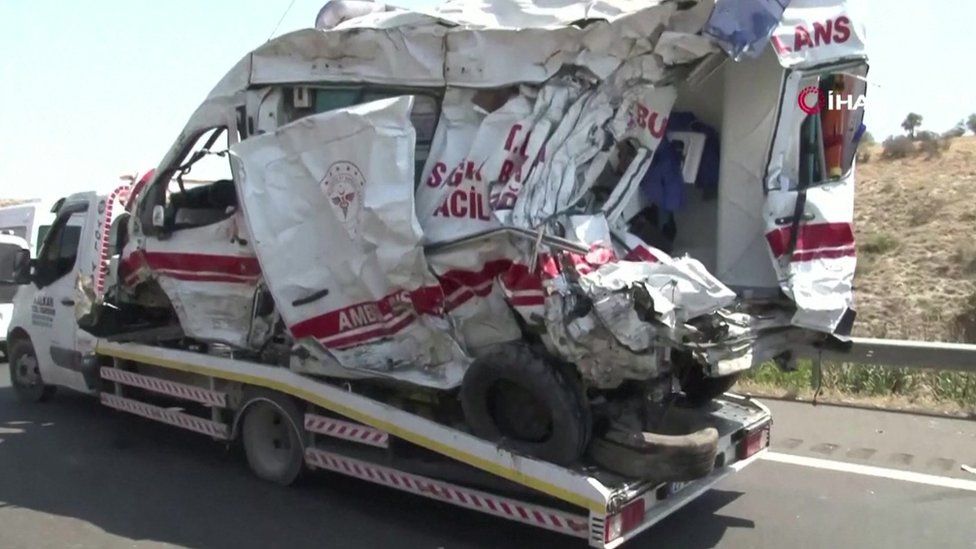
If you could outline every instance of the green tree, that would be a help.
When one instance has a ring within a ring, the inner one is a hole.
[[[966,125],[969,129],[971,131],[976,135],[976,114],[971,114],[966,121]]]
[[[922,116],[916,113],[909,113],[906,117],[901,126],[908,134],[910,138],[914,140],[916,136],[916,128],[921,125],[923,118]]]

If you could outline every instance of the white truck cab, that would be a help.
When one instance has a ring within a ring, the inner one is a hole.
[[[104,209],[105,200],[92,192],[70,195],[60,203],[54,220],[40,244],[35,258],[30,259],[29,251],[4,254],[5,291],[12,294],[12,312],[6,334],[12,384],[19,395],[29,400],[41,400],[50,393],[50,386],[61,386],[89,393],[93,389],[94,362],[92,353],[96,339],[77,327],[75,307],[83,294],[79,282],[84,275],[90,276],[98,265],[98,250],[96,245],[99,207]],[[12,283],[22,284],[14,293]],[[26,249],[27,243],[21,238],[21,247]]]
[[[0,286],[0,352],[7,355],[6,340],[6,334],[13,312],[13,306],[14,298],[17,292],[17,287],[12,285]],[[12,234],[0,233],[0,265],[11,266],[17,255],[30,248],[27,241],[20,237]],[[11,271],[7,267],[7,272]],[[1,274],[0,278],[5,278]]]
[[[0,262],[13,258],[7,255],[21,249],[28,249],[33,256],[50,227],[54,217],[46,203],[39,200],[32,200],[23,203],[0,208],[0,245],[4,255]],[[13,301],[17,290],[15,286],[0,286],[0,353],[7,354],[6,335],[13,312]]]

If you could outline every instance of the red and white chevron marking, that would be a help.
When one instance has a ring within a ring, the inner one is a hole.
[[[387,448],[389,444],[389,436],[386,432],[370,427],[337,419],[311,414],[305,414],[304,426],[307,431],[332,437],[383,448]]]
[[[212,406],[227,407],[227,394],[190,385],[147,376],[110,367],[101,367],[101,374],[102,379],[144,389],[158,393],[193,401]]]
[[[130,187],[126,185],[116,188],[108,197],[105,204],[98,242],[97,241],[99,262],[95,274],[94,290],[98,299],[104,296],[104,286],[108,273],[111,250],[110,243],[111,227],[114,220],[113,209],[117,214],[120,210],[124,210],[124,205],[129,196]],[[119,202],[119,208],[115,209],[115,202]]]
[[[310,465],[426,497],[458,506],[580,538],[588,538],[588,521],[587,517],[505,498],[448,483],[411,474],[334,454],[317,448],[307,448],[305,454],[306,462]]]
[[[213,421],[129,399],[106,393],[101,393],[100,398],[102,404],[112,408],[185,429],[208,435],[220,439],[229,439],[229,427],[225,424]]]

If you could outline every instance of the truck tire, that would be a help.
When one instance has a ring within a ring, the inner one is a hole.
[[[717,454],[719,434],[715,428],[709,427],[681,435],[666,435],[648,432],[636,433],[612,430],[594,441],[590,450],[593,460],[610,471],[630,477],[655,482],[681,482],[690,481],[706,476],[713,470]]]
[[[703,366],[696,362],[691,356],[684,353],[672,353],[672,361],[674,365],[674,372],[686,397],[686,402],[694,406],[701,406],[720,396],[732,388],[739,378],[739,374],[716,377],[709,377],[705,375]]]
[[[245,405],[242,411],[243,417],[241,421],[241,437],[247,460],[251,469],[259,478],[282,485],[290,485],[297,479],[304,469],[304,452],[306,444],[302,416],[294,402],[288,397],[269,391],[257,391],[245,398]]]
[[[576,462],[583,454],[589,441],[591,426],[589,411],[582,391],[576,382],[560,370],[537,357],[525,346],[513,344],[497,346],[479,357],[468,369],[462,382],[460,396],[466,422],[474,434],[512,451],[564,465]]]
[[[19,400],[26,402],[42,402],[48,400],[55,392],[55,387],[44,383],[40,373],[37,357],[31,342],[26,339],[19,339],[10,342],[9,368],[11,384]]]

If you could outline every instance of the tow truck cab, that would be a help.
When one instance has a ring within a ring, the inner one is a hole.
[[[25,252],[17,253],[9,243],[0,261],[4,291],[12,293],[12,313],[6,333],[12,381],[15,389],[23,396],[39,396],[42,385],[61,386],[84,392],[92,392],[94,388],[94,337],[78,328],[75,309],[86,297],[81,280],[89,279],[99,266],[98,212],[105,208],[105,199],[92,192],[72,194],[60,203],[53,222],[40,243],[36,257],[30,260]]]

